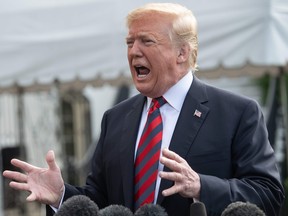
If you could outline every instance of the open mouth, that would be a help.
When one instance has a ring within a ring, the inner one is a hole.
[[[134,67],[136,72],[137,72],[137,77],[139,78],[143,78],[147,76],[150,72],[151,71],[147,68],[143,66],[136,66]]]

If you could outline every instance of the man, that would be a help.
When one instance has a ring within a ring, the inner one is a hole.
[[[200,201],[205,204],[209,216],[220,215],[227,205],[236,201],[248,201],[257,205],[269,216],[277,215],[281,206],[284,195],[273,151],[268,141],[267,132],[261,111],[257,103],[252,100],[206,85],[195,77],[192,72],[196,69],[197,46],[197,30],[196,21],[191,11],[177,4],[165,3],[161,4],[149,4],[134,10],[127,17],[128,34],[126,39],[128,59],[133,81],[140,94],[121,103],[106,112],[103,117],[100,138],[92,162],[92,170],[87,179],[86,185],[82,187],[76,187],[64,183],[52,151],[48,152],[46,159],[49,166],[48,169],[39,168],[13,158],[12,164],[22,169],[26,174],[8,171],[4,171],[4,176],[14,180],[9,185],[15,189],[32,191],[26,200],[31,201],[35,200],[46,204],[57,210],[62,202],[73,195],[84,194],[88,196],[98,204],[100,209],[112,204],[118,204],[126,206],[135,211],[135,207],[134,186],[134,165],[138,155],[137,151],[145,125],[152,98],[164,97],[164,104],[160,108],[161,119],[159,124],[163,127],[161,139],[161,155],[158,169],[159,173],[155,176],[156,185],[149,193],[150,202],[157,203],[164,207],[169,216],[189,216],[189,207],[191,203]],[[48,214],[52,214],[52,210],[48,206]]]

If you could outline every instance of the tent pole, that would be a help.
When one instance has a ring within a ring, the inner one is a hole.
[[[24,159],[25,157],[25,143],[24,126],[24,103],[23,94],[23,90],[22,88],[18,86],[17,89],[17,107],[18,125],[18,139],[20,151],[20,155],[21,159]]]
[[[24,112],[25,110],[23,94],[24,95],[23,87],[17,86],[17,106],[18,126],[18,132],[19,152],[19,156],[21,160],[25,160],[26,155],[25,148],[25,140],[24,121]],[[19,203],[18,207],[21,214],[26,214],[26,205],[20,204]],[[23,200],[25,199],[24,194],[21,194],[19,200]]]

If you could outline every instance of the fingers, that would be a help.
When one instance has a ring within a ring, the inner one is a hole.
[[[56,163],[55,158],[54,151],[50,150],[50,152],[49,150],[46,156],[46,161],[49,167],[49,169],[53,170],[54,171],[58,170],[58,167]]]
[[[9,183],[9,186],[17,190],[29,191],[29,185],[26,183],[21,183],[13,181]]]
[[[9,184],[10,187],[16,189],[16,190],[29,191],[29,185],[27,183],[27,175],[23,174],[19,172],[13,171],[9,171],[7,170],[3,172],[3,176],[12,180]]]
[[[21,183],[12,181],[12,182],[9,183],[9,185],[10,187],[15,189],[18,190],[26,191],[30,191],[29,185],[25,183]],[[30,202],[37,200],[36,199],[36,197],[34,193],[32,193],[25,199]]]
[[[184,160],[184,159],[174,152],[169,150],[168,148],[164,148],[162,152],[162,156],[163,156],[170,159],[175,161],[179,163],[187,162]]]
[[[171,181],[181,181],[182,175],[180,173],[174,172],[168,172],[160,171],[159,174],[160,177]]]
[[[24,174],[19,172],[13,171],[9,171],[7,170],[3,172],[3,176],[10,179],[20,182],[27,182],[27,175]]]
[[[18,159],[12,159],[11,162],[11,164],[15,166],[16,167],[20,168],[21,169],[25,172],[28,173],[34,168],[35,168],[34,166],[26,162],[22,161]]]
[[[176,182],[181,182],[183,181],[183,177],[182,172],[184,168],[183,164],[186,164],[186,161],[184,159],[174,152],[169,150],[170,149],[165,148],[162,152],[162,157],[160,158],[160,162],[165,166],[169,168],[172,172],[165,172],[163,171],[159,172],[159,176],[164,179],[166,179],[175,182],[174,186],[162,191],[163,196],[169,196],[178,193],[182,190],[182,185],[180,184],[176,184]]]
[[[165,166],[172,170],[173,171],[177,172],[181,172],[182,170],[182,165],[187,164],[185,160],[177,154],[176,153],[171,151],[167,149],[163,149],[162,153],[162,157],[160,158],[160,162]]]
[[[165,196],[169,196],[180,192],[181,191],[181,187],[177,185],[175,185],[167,189],[162,191],[162,195]]]
[[[170,172],[160,171],[159,175],[162,179],[171,180],[175,184],[171,187],[162,191],[163,196],[169,196],[178,193],[183,197],[198,198],[200,193],[201,184],[200,183],[200,178],[198,174],[194,171],[186,161],[186,160],[181,157],[177,154],[167,149],[163,149],[162,153],[162,157],[160,158],[160,162],[171,170]]]

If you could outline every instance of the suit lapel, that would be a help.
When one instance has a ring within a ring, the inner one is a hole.
[[[118,139],[121,143],[120,152],[120,161],[119,165],[121,168],[122,179],[123,185],[123,192],[125,205],[131,208],[133,207],[133,200],[134,194],[133,196],[134,184],[134,161],[135,145],[137,137],[141,116],[143,107],[145,100],[145,96],[139,96],[135,103],[130,107],[132,107],[128,112],[125,117],[124,122],[122,126],[122,137]]]
[[[185,99],[177,122],[175,128],[171,141],[169,148],[172,152],[173,151],[185,159],[187,154],[191,147],[195,138],[209,111],[209,108],[203,105],[208,99],[207,98],[205,86],[194,76],[193,82],[187,94]],[[163,200],[162,191],[172,186],[173,182],[163,179],[162,178],[160,186],[157,203],[161,203]],[[164,171],[169,171],[168,167],[164,167]]]

